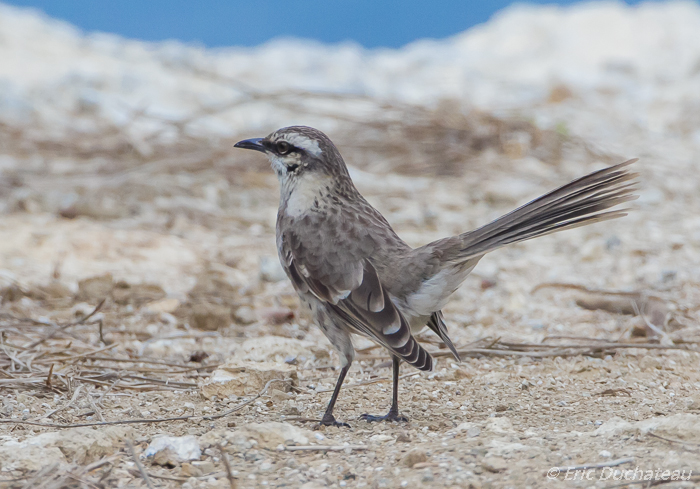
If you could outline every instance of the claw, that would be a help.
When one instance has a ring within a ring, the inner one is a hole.
[[[346,423],[337,421],[334,417],[335,416],[329,415],[331,416],[324,416],[321,421],[320,420],[319,426],[330,426],[343,427],[350,428],[350,425]]]
[[[360,419],[369,422],[378,422],[382,421],[393,422],[407,422],[409,421],[407,417],[390,411],[387,415],[383,416],[379,416],[367,414],[360,415]]]

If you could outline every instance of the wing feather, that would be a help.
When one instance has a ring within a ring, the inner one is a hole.
[[[342,272],[331,270],[305,263],[304,254],[294,250],[304,251],[298,246],[287,253],[285,261],[289,276],[296,290],[311,293],[326,304],[343,322],[357,333],[369,337],[386,348],[392,353],[420,370],[432,370],[433,362],[432,358],[417,342],[412,336],[409,324],[382,285],[376,269],[368,259],[359,260],[352,264],[345,264],[338,267]],[[336,273],[345,273],[344,279],[336,277]],[[328,262],[322,264],[328,269]]]

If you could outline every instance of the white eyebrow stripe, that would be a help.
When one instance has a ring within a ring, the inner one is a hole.
[[[322,151],[317,140],[311,139],[307,137],[300,134],[285,134],[281,139],[286,141],[293,146],[302,149],[308,153],[313,155],[317,157],[321,155]]]

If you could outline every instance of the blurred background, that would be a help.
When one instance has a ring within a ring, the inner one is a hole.
[[[380,2],[222,2],[71,2],[17,1],[0,4],[0,213],[8,222],[0,248],[0,266],[9,280],[48,281],[57,262],[70,285],[94,271],[107,271],[143,281],[143,265],[119,254],[75,255],[76,244],[58,230],[81,224],[101,235],[105,225],[162,232],[158,239],[185,237],[199,226],[210,234],[211,246],[188,248],[172,254],[171,263],[157,274],[171,293],[184,293],[193,281],[180,273],[187,262],[197,269],[202,262],[235,252],[226,239],[258,233],[267,244],[274,225],[276,183],[263,158],[231,149],[238,138],[264,135],[284,125],[303,124],[322,128],[340,146],[362,190],[372,193],[377,174],[384,178],[376,202],[413,244],[479,224],[553,186],[602,164],[634,156],[644,157],[640,167],[656,176],[642,198],[669,214],[639,217],[646,227],[659,220],[669,231],[650,228],[645,234],[700,238],[696,228],[685,229],[689,199],[695,202],[694,162],[700,140],[700,7],[697,2],[607,3],[563,2],[558,3],[458,2],[403,2],[401,8]],[[626,280],[658,280],[658,265],[651,271],[637,267]],[[58,227],[38,243],[29,238],[37,225]],[[398,193],[410,188],[408,203],[390,199],[392,177]],[[447,194],[432,189],[453,185]]]
[[[15,1],[0,5],[0,281],[27,296],[34,285],[61,282],[65,295],[78,294],[81,281],[104,273],[127,284],[151,283],[183,306],[201,274],[214,269],[242,297],[226,305],[222,325],[265,322],[257,312],[256,300],[275,308],[280,290],[292,294],[276,261],[273,239],[278,185],[264,157],[231,148],[239,138],[261,136],[288,124],[312,125],[326,132],[340,146],[358,186],[413,246],[475,227],[560,184],[601,166],[639,156],[644,188],[638,209],[628,218],[513,247],[484,260],[469,283],[479,294],[480,280],[495,284],[494,299],[510,304],[517,320],[537,322],[523,305],[530,285],[545,281],[589,281],[590,285],[620,288],[691,286],[698,271],[700,234],[697,158],[700,147],[700,5],[696,2],[560,2],[556,3],[464,2],[358,2],[282,1],[246,2]],[[466,323],[479,320],[480,311],[458,301],[453,305]],[[186,325],[189,311],[178,309]]]
[[[697,349],[700,326],[700,2],[613,2],[315,1],[50,0],[0,2],[0,384],[3,416],[81,423],[93,419],[144,418],[224,411],[263,388],[268,379],[299,375],[298,395],[277,390],[229,418],[137,426],[140,452],[157,433],[204,435],[264,421],[319,417],[332,390],[339,362],[323,334],[300,309],[296,295],[278,263],[274,240],[279,184],[262,154],[232,148],[239,139],[264,136],[285,125],[300,124],[320,128],[338,145],[357,187],[412,247],[475,228],[548,191],[598,168],[639,157],[640,197],[626,217],[507,247],[484,257],[444,310],[451,337],[466,361],[456,364],[432,332],[418,338],[439,359],[436,371],[401,380],[402,408],[413,424],[326,432],[336,444],[347,442],[367,451],[310,453],[298,464],[286,451],[247,449],[231,458],[243,484],[305,487],[540,487],[548,466],[609,467],[633,461],[641,467],[694,468],[698,456],[676,439],[698,440],[700,389]],[[356,340],[358,354],[347,382],[368,386],[341,396],[340,418],[360,427],[357,415],[382,411],[389,398],[389,358],[366,339]],[[62,431],[71,442],[49,450],[11,443],[36,433],[3,422],[0,476],[20,488],[22,471],[40,470],[43,487],[60,487],[45,475],[64,460],[63,450],[107,430]],[[166,472],[167,487],[230,487],[213,441],[207,441],[203,469]],[[90,487],[137,487],[139,475],[125,456],[98,475],[91,469],[54,475]],[[638,436],[667,423],[676,423],[661,441]],[[123,448],[95,452],[96,443],[73,452],[110,455]],[[403,453],[416,444],[426,449],[407,463]],[[277,373],[254,364],[271,361]],[[312,444],[325,438],[308,432]]]
[[[128,0],[119,2],[80,0],[67,0],[59,2],[48,0],[13,0],[5,3],[12,5],[35,8],[54,18],[66,21],[86,32],[98,31],[144,41],[176,40],[208,47],[255,46],[276,38],[289,37],[309,39],[324,43],[351,42],[366,48],[397,48],[419,39],[428,38],[440,39],[458,34],[475,25],[486,22],[493,14],[515,2],[504,0],[493,0],[481,2],[466,2],[455,0],[438,0],[429,4],[416,0],[408,0],[400,3],[376,2],[369,0],[342,0],[330,3],[319,0],[297,0],[291,3],[280,0],[268,0],[252,2],[216,0],[206,0],[196,3],[183,1],[154,0],[147,2]],[[529,4],[569,5],[577,2],[573,0],[548,1],[539,0]],[[637,0],[627,0],[625,4],[637,4]]]

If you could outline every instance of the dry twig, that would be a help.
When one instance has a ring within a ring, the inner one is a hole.
[[[141,475],[149,489],[155,489],[144,467],[141,463],[131,441],[127,439],[125,443],[131,456]]]
[[[223,413],[215,415],[188,415],[176,417],[147,419],[121,420],[86,423],[65,424],[51,423],[42,423],[35,421],[29,421],[14,419],[0,419],[0,424],[16,424],[37,426],[59,428],[71,428],[97,426],[132,424],[145,424],[187,420],[195,418],[200,418],[204,420],[214,420],[222,418],[242,409],[256,400],[265,394],[272,383],[279,382],[289,382],[289,379],[273,379],[268,381],[262,390],[254,397]]]
[[[306,446],[285,446],[282,451],[332,451],[361,450],[365,450],[368,448],[363,445],[310,445]]]
[[[653,433],[648,433],[648,435],[671,443],[683,444],[684,445],[699,446],[700,448],[700,443],[692,442],[664,437]]]
[[[102,299],[94,309],[87,315],[75,321],[70,322],[64,325],[54,325],[54,329],[46,336],[34,342],[27,347],[27,349],[32,349],[48,340],[53,338],[58,333],[65,330],[70,327],[78,325],[84,323],[98,312],[103,306],[106,300],[107,299]],[[44,322],[40,324],[46,325]]]
[[[227,476],[231,489],[236,489],[237,484],[235,479],[233,473],[228,457],[220,443],[217,446],[220,452],[222,461],[225,467]]]
[[[592,469],[596,469],[610,467],[614,467],[635,461],[633,457],[628,457],[615,460],[608,462],[598,463],[586,464],[575,466],[567,466],[557,467],[553,468],[563,472],[581,470]]]

